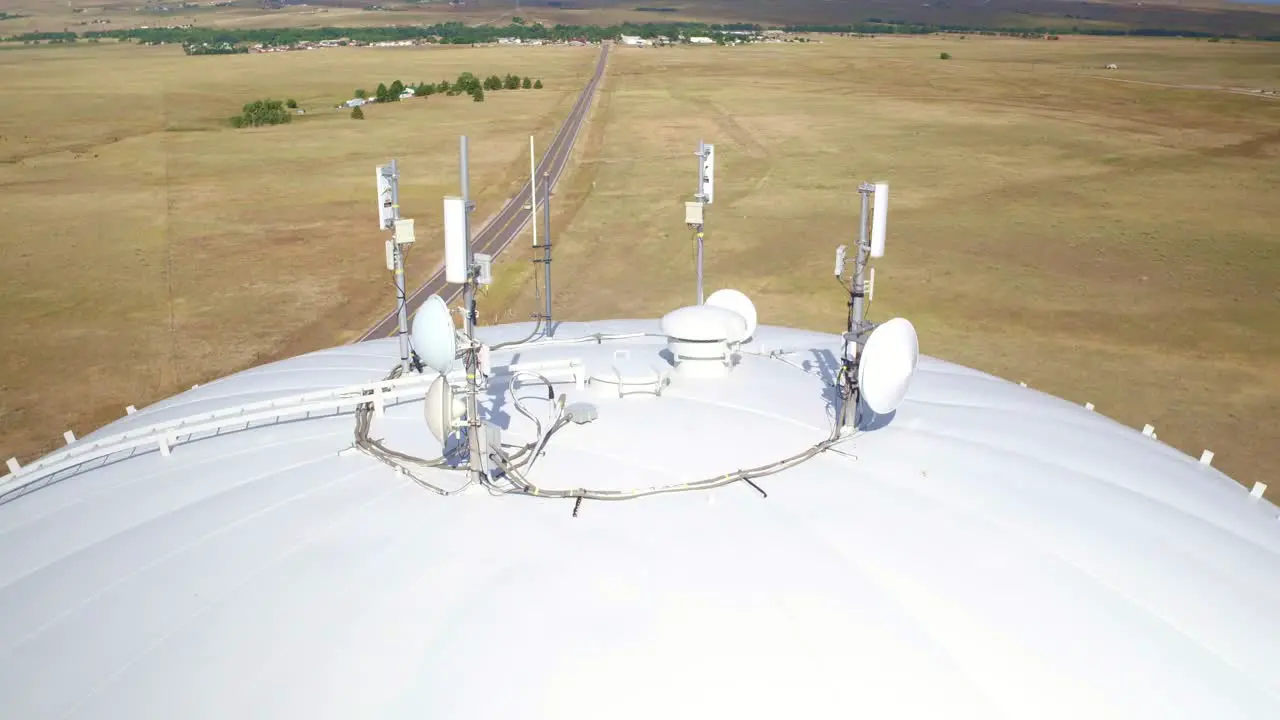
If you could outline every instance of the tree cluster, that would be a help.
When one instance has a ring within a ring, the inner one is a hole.
[[[286,107],[284,101],[267,99],[254,101],[243,106],[241,114],[230,118],[231,125],[237,128],[284,124],[292,121],[292,115]]]
[[[526,21],[505,26],[469,26],[459,22],[417,26],[287,28],[222,28],[210,27],[136,28],[88,31],[82,34],[45,32],[20,34],[7,39],[21,41],[73,41],[78,37],[103,37],[137,41],[148,44],[173,43],[216,46],[225,43],[235,45],[260,44],[279,47],[326,40],[347,40],[360,43],[403,40],[448,44],[472,44],[494,42],[503,36],[525,40],[566,41],[576,39],[597,42],[624,34],[645,37],[714,36],[733,31],[761,31],[763,27],[755,24],[655,23],[625,23],[611,26],[571,25],[546,26]],[[1034,27],[1007,27],[987,25],[937,24],[872,18],[867,21],[848,25],[796,24],[779,28],[794,33],[921,34],[958,33],[1028,36],[1054,34],[1221,38],[1234,39],[1239,35],[1160,28]],[[1254,39],[1280,41],[1280,35],[1256,35]]]
[[[492,91],[497,90],[530,89],[534,87],[534,81],[528,76],[523,77],[512,74],[508,74],[503,77],[492,75],[485,79],[482,85],[483,89]],[[541,89],[541,82],[539,79],[538,84],[538,89]]]
[[[471,72],[463,72],[452,82],[446,79],[436,83],[421,81],[414,85],[406,85],[397,79],[390,84],[380,83],[375,91],[373,99],[379,103],[399,101],[406,90],[412,91],[414,97],[425,97],[437,94],[452,96],[464,94],[472,96],[473,100],[479,102],[484,100],[485,92],[508,89],[543,89],[542,81],[511,74],[502,77],[491,75],[483,80]],[[367,90],[357,88],[354,93],[355,98],[367,98]]]
[[[924,23],[889,19],[871,18],[864,22],[846,25],[816,24],[789,25],[784,27],[785,31],[794,33],[889,34],[919,35],[941,33],[965,33],[978,35],[1034,38],[1048,36],[1052,39],[1064,34],[1103,36],[1170,37],[1207,38],[1216,36],[1234,38],[1239,36],[1232,34],[1217,34],[1197,31],[1160,28],[1108,28],[1072,26],[1068,28],[1043,26],[1030,28],[1022,27],[1015,28],[985,25],[941,24]],[[1280,41],[1280,36],[1258,36],[1253,39],[1267,41]]]
[[[470,26],[457,22],[418,26],[284,28],[217,28],[213,27],[133,28],[85,32],[84,37],[109,37],[153,44],[158,43],[259,44],[278,47],[325,40],[346,40],[363,43],[403,40],[415,40],[444,44],[472,44],[496,42],[498,38],[512,37],[524,40],[565,41],[576,39],[597,42],[625,34],[643,37],[705,35],[737,30],[761,30],[762,26],[751,24],[660,23],[626,23],[610,26],[580,25],[557,25],[552,27],[526,22],[501,26]]]

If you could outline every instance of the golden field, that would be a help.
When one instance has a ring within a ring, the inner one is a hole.
[[[736,286],[757,301],[762,322],[840,331],[845,319],[844,297],[830,275],[834,247],[855,237],[858,182],[884,180],[891,183],[888,253],[878,267],[873,320],[905,315],[917,325],[924,353],[979,368],[1097,409],[1131,426],[1153,423],[1160,439],[1196,457],[1204,447],[1216,451],[1214,464],[1246,484],[1270,482],[1269,498],[1280,492],[1280,209],[1280,99],[1231,89],[1280,89],[1280,54],[1269,44],[1067,38],[1057,41],[948,37],[825,39],[821,44],[617,50],[574,174],[556,195],[555,309],[565,319],[656,316],[695,299],[693,239],[683,223],[683,202],[693,195],[693,151],[699,138],[716,145],[718,176],[715,203],[707,210],[707,291]],[[490,319],[524,319],[534,310],[527,266],[512,255],[488,309]]]
[[[1216,465],[1247,485],[1280,477],[1280,254],[1273,226],[1280,217],[1280,98],[1248,92],[1280,88],[1280,53],[1266,43],[1070,38],[1054,41],[948,37],[816,38],[813,44],[615,50],[596,106],[555,199],[556,315],[563,319],[658,315],[694,299],[692,238],[683,224],[682,203],[692,196],[692,152],[699,138],[717,144],[717,201],[708,210],[707,291],[733,285],[754,297],[764,322],[839,331],[845,302],[829,273],[835,245],[853,241],[859,180],[891,182],[889,251],[878,267],[873,319],[904,315],[916,323],[925,353],[982,369],[1079,402],[1135,427],[1153,423],[1161,439],[1193,455],[1211,447]],[[372,167],[395,156],[402,162],[404,214],[418,219],[420,245],[409,257],[411,280],[423,280],[441,257],[435,236],[441,196],[457,190],[457,136],[472,139],[472,187],[482,218],[495,211],[527,172],[527,135],[543,147],[581,88],[596,58],[596,48],[467,48],[363,49],[191,58],[172,48],[81,44],[0,51],[0,85],[15,102],[0,119],[0,210],[5,354],[0,402],[0,449],[27,459],[71,428],[80,433],[188,385],[274,358],[349,341],[391,307],[373,205]],[[451,79],[461,71],[542,76],[547,90],[492,93],[484,104],[459,96],[370,108],[362,123],[331,106],[378,82]],[[506,254],[481,309],[486,321],[527,318],[533,307],[528,244],[518,243]],[[224,123],[245,101],[293,96],[309,112],[286,126],[237,132]]]
[[[376,226],[374,167],[395,158],[400,162],[402,214],[421,223],[424,249],[410,254],[410,282],[425,280],[441,256],[427,234],[440,222],[442,195],[458,192],[458,137],[470,136],[472,192],[481,218],[498,210],[527,166],[528,135],[545,145],[583,87],[598,55],[595,48],[506,49],[502,48],[358,48],[257,55],[186,57],[176,48],[107,44],[26,48],[0,52],[0,90],[15,101],[0,117],[0,302],[5,352],[0,367],[0,450],[24,458],[58,443],[65,428],[82,434],[121,415],[126,404],[144,405],[188,386],[285,354],[339,343],[360,335],[392,302],[381,233]],[[514,73],[542,78],[545,89],[491,92],[485,101],[439,96],[365,108],[365,121],[334,108],[360,86],[372,94],[378,83],[452,80],[463,70],[480,75]],[[234,131],[225,120],[245,103],[263,97],[294,98],[307,113],[282,126]]]

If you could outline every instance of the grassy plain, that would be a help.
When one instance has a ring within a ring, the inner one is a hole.
[[[403,215],[419,220],[421,247],[410,254],[410,282],[423,281],[440,260],[432,229],[440,226],[441,197],[458,190],[458,137],[467,133],[471,142],[472,193],[482,217],[497,210],[518,184],[531,133],[544,146],[580,92],[598,55],[595,48],[354,48],[258,55],[187,57],[178,48],[80,44],[0,51],[0,95],[13,99],[0,114],[0,322],[0,451],[26,458],[59,442],[65,428],[81,434],[121,415],[126,404],[141,406],[182,388],[279,356],[339,343],[359,334],[390,306],[391,286],[375,210],[374,167],[395,157],[400,161]],[[362,122],[334,108],[360,86],[372,92],[379,82],[452,79],[462,72],[540,76],[546,89],[491,92],[485,102],[438,96],[367,108]],[[296,99],[306,113],[285,126],[233,131],[225,121],[246,102],[266,96]]]
[[[979,368],[1082,403],[1137,428],[1152,422],[1161,439],[1197,457],[1204,447],[1216,451],[1215,464],[1244,483],[1270,482],[1269,498],[1280,494],[1280,291],[1280,99],[1234,92],[1228,88],[1280,88],[1280,56],[1270,44],[1064,38],[1059,41],[880,37],[873,39],[826,39],[822,44],[617,50],[573,175],[556,194],[556,312],[564,319],[655,316],[694,299],[693,241],[683,222],[683,202],[693,194],[691,154],[700,138],[716,143],[718,174],[715,204],[708,209],[707,291],[731,285],[753,296],[764,322],[839,331],[846,313],[841,291],[829,277],[834,247],[853,239],[859,180],[891,182],[888,254],[878,266],[873,319],[907,315],[920,331],[923,352]],[[533,309],[525,249],[508,257],[486,319],[524,319]]]
[[[202,27],[290,27],[396,25],[449,22],[505,25],[516,14],[536,23],[573,25],[676,21],[845,24],[879,17],[932,24],[1016,28],[1156,28],[1254,36],[1280,35],[1280,7],[1274,4],[1251,5],[1227,0],[1155,0],[1139,4],[1128,0],[1108,0],[1066,5],[1060,0],[1000,0],[977,3],[920,2],[885,0],[787,0],[685,0],[639,3],[634,0],[566,1],[566,7],[532,6],[516,7],[516,3],[475,1],[454,8],[443,2],[413,2],[382,0],[375,11],[364,8],[375,3],[354,3],[349,0],[316,0],[269,9],[255,0],[240,0],[233,6],[213,7],[211,1],[194,8],[163,0],[79,0],[72,5],[53,0],[0,0],[0,11],[23,16],[0,21],[0,36],[32,31],[93,30],[170,25],[194,25]]]

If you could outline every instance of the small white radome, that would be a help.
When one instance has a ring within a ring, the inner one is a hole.
[[[1280,529],[1276,508],[1208,465],[1079,405],[923,355],[900,407],[804,462],[754,482],[612,502],[492,494],[480,487],[441,497],[354,446],[353,406],[272,419],[266,401],[382,380],[399,357],[392,338],[312,353],[231,375],[139,410],[65,447],[66,452],[149,426],[167,427],[167,456],[151,441],[23,485],[26,468],[0,488],[0,717],[27,720],[50,718],[407,718],[458,719],[779,718],[1274,719],[1279,717]],[[574,412],[527,472],[544,488],[642,488],[715,477],[788,457],[831,436],[840,336],[761,325],[736,352],[732,373],[706,378],[676,374],[657,320],[558,324],[554,340],[496,349],[481,412],[511,446],[531,441],[552,412],[547,389],[510,373],[513,366],[540,367]],[[423,421],[428,378],[404,380],[369,423],[369,435],[397,452],[431,459],[442,449]],[[662,392],[623,393],[591,386],[619,363],[616,377],[641,378]],[[526,337],[531,325],[480,328],[489,345]],[[462,485],[455,470],[425,467],[414,474],[449,488]],[[173,422],[194,416],[225,419],[191,437]],[[240,405],[256,408],[244,425],[224,421]]]

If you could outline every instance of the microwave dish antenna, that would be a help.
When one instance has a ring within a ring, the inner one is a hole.
[[[442,374],[449,372],[453,368],[457,350],[456,329],[450,312],[444,300],[438,295],[432,294],[414,314],[411,335],[415,349],[424,365]]]
[[[745,326],[742,331],[741,337],[736,337],[739,333],[735,326],[733,333],[727,338],[729,342],[736,343],[744,342],[752,337],[758,324],[758,314],[756,308],[747,295],[735,289],[725,288],[713,292],[706,300],[706,305],[722,308],[738,314],[745,320]]]
[[[466,416],[467,405],[464,397],[455,395],[445,376],[441,374],[432,382],[425,396],[424,407],[425,419],[431,434],[443,445],[452,431]]]
[[[880,325],[873,331],[862,349],[858,367],[858,383],[863,402],[876,414],[887,414],[896,410],[904,399],[917,367],[919,355],[918,337],[915,328],[908,319],[896,317]]]

